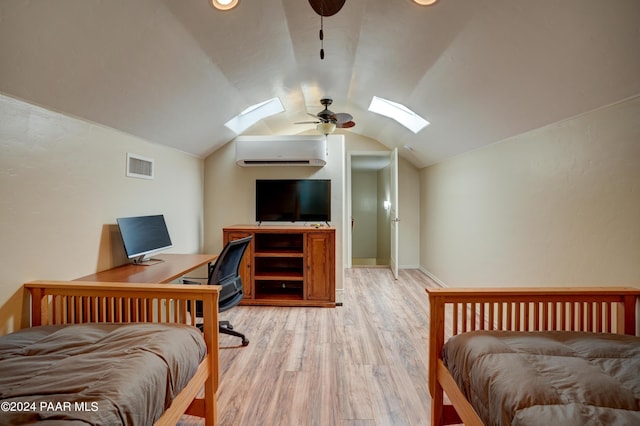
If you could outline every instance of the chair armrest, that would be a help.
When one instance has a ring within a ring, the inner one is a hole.
[[[183,279],[182,282],[182,284],[193,285],[201,285],[204,283],[197,281],[193,281],[185,279]]]

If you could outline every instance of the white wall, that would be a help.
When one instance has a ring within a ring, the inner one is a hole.
[[[205,179],[204,212],[206,226],[205,233],[205,249],[209,252],[219,252],[223,245],[222,228],[237,224],[255,224],[255,179],[288,179],[303,178],[332,180],[332,217],[331,224],[336,230],[336,289],[343,289],[343,231],[344,225],[345,159],[344,136],[331,134],[328,138],[328,154],[327,163],[324,167],[286,166],[242,167],[235,164],[235,141],[230,142],[205,159]]]
[[[390,210],[384,208],[383,202],[386,200],[391,201],[391,165],[387,166],[377,171],[376,175],[377,187],[377,204],[376,208],[377,214],[377,252],[376,250],[377,259],[376,263],[380,265],[390,265],[391,245],[391,214]]]
[[[421,173],[421,266],[448,286],[560,285],[640,285],[640,96],[630,100],[552,125],[547,126],[424,169]]]
[[[352,170],[351,179],[352,177],[352,215],[355,220],[352,230],[352,258],[362,258],[375,259],[377,252],[378,203],[377,192],[377,172],[373,170]]]
[[[174,246],[169,252],[194,253],[202,249],[203,173],[203,160],[114,130],[43,109],[33,105],[0,95],[0,279],[0,321],[9,324],[0,334],[6,333],[27,319],[23,314],[27,299],[20,289],[24,282],[38,279],[69,280],[112,267],[126,260],[115,224],[117,217],[150,214],[164,214]],[[155,159],[155,180],[150,180],[125,177],[127,151]]]

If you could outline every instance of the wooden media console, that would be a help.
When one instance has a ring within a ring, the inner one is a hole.
[[[335,228],[329,227],[280,226],[268,225],[259,226],[241,225],[223,228],[224,243],[251,235],[253,239],[244,256],[241,267],[241,274],[244,290],[244,297],[242,304],[251,305],[335,307]]]

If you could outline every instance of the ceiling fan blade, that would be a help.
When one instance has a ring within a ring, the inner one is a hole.
[[[351,121],[346,121],[348,122],[336,123],[336,127],[339,128],[351,128],[355,126],[355,122]]]
[[[352,121],[353,117],[353,116],[347,113],[337,113],[335,114],[334,115],[335,119],[338,124],[347,122]]]
[[[337,128],[350,128],[355,126],[352,115],[347,113],[334,113],[327,107],[333,103],[332,99],[328,98],[321,99],[321,103],[324,107],[324,109],[315,115],[307,112],[308,115],[316,119],[316,121],[297,122],[293,124],[311,124],[330,123],[334,123]]]

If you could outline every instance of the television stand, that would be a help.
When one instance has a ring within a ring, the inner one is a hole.
[[[242,305],[299,306],[335,307],[335,228],[327,227],[268,225],[239,225],[223,228],[224,243],[251,235],[253,238],[243,257],[240,271],[244,294]]]

